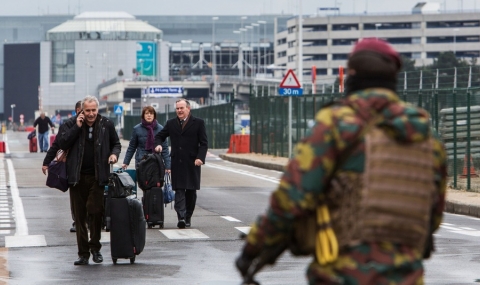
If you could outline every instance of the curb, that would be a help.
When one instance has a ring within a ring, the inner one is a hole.
[[[470,205],[455,201],[450,201],[446,200],[444,212],[455,214],[465,215],[480,218],[480,205]],[[219,157],[224,160],[247,165],[253,166],[270,170],[283,171],[285,170],[285,166],[280,164],[276,164],[267,162],[263,162],[255,160],[243,158],[235,157],[223,154],[219,154]]]
[[[253,166],[270,170],[282,171],[286,170],[284,165],[271,163],[248,159],[243,158],[233,157],[223,154],[219,154],[219,157],[224,160],[247,165]]]
[[[449,213],[456,214],[465,215],[475,217],[480,217],[480,206],[474,205],[470,205],[461,203],[454,201],[446,201],[445,207],[444,211]]]

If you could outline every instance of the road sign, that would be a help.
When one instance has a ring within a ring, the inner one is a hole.
[[[279,88],[279,94],[283,96],[299,96],[303,95],[303,88]]]
[[[24,119],[24,115],[22,114],[21,113],[19,117],[21,118],[19,119]]]
[[[301,85],[292,69],[289,69],[282,81],[279,87],[282,88],[301,88]]]
[[[151,97],[182,97],[184,92],[184,90],[183,86],[150,86],[146,89],[146,93]]]
[[[114,105],[114,112],[116,115],[120,115],[123,114],[123,106],[119,105]]]

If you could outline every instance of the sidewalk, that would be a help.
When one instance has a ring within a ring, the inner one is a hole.
[[[476,192],[469,192],[461,190],[454,190],[448,187],[447,192],[445,212],[472,216],[475,217],[480,217],[480,193]],[[234,162],[258,167],[272,170],[283,171],[289,159],[282,157],[277,157],[269,155],[265,155],[252,153],[248,153],[244,154],[223,154],[219,155],[222,159]]]

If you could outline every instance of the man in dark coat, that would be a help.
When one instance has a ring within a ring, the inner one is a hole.
[[[200,189],[201,167],[205,162],[208,147],[208,143],[204,120],[190,115],[190,102],[184,99],[181,99],[176,102],[176,111],[177,117],[172,119],[168,120],[164,127],[155,137],[155,152],[162,152],[162,144],[169,136],[171,144],[171,163],[172,187],[175,191],[175,209],[177,213],[178,221],[177,227],[180,228],[190,227],[197,196],[196,191]]]
[[[55,159],[57,153],[60,148],[58,144],[56,137],[55,139],[51,146],[48,150],[43,162],[42,171],[46,176],[47,173],[49,164]],[[70,232],[76,232],[75,224],[75,220],[73,210],[73,204],[71,192],[70,190],[70,204],[72,216],[73,221],[72,226],[70,229]],[[82,101],[78,101],[75,105],[75,114],[79,114],[81,110],[81,105]],[[67,120],[71,123],[69,124],[72,125],[76,122],[76,117],[72,117]],[[65,124],[62,124],[59,128],[58,134],[59,132],[59,134],[63,133]]]
[[[103,215],[104,211],[104,186],[108,184],[108,178],[110,171],[109,163],[117,162],[121,149],[121,144],[113,123],[106,118],[98,114],[99,101],[95,96],[86,96],[82,102],[82,111],[75,117],[75,121],[71,120],[67,121],[62,132],[57,135],[58,144],[61,149],[69,151],[67,158],[67,172],[72,198],[79,258],[75,261],[73,265],[88,265],[90,254],[92,254],[94,263],[100,263],[104,260],[100,250],[102,246],[100,242]],[[89,222],[89,227],[87,230],[87,218]],[[90,231],[90,240],[87,238]]]
[[[49,117],[45,116],[45,112],[41,112],[40,117],[38,117],[35,121],[33,127],[37,127],[38,124],[38,140],[41,152],[47,152],[48,148],[49,126],[51,127],[53,133],[54,129],[54,125],[50,119]]]

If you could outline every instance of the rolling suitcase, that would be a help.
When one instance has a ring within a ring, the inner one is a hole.
[[[111,254],[113,263],[116,264],[118,259],[129,259],[132,265],[135,261],[135,257],[143,251],[145,245],[146,235],[146,224],[142,207],[140,201],[130,196],[126,198],[110,198],[111,222],[110,236]]]
[[[110,186],[106,185],[104,189],[104,208],[103,229],[104,229],[108,232],[110,231],[111,225],[111,216],[110,203],[110,199],[115,198],[114,191],[108,191]],[[111,166],[110,169],[111,174],[114,173],[119,173],[126,172],[131,177],[134,182],[134,186],[131,191],[127,191],[126,195],[134,194],[136,197],[136,191],[132,191],[137,189],[136,188],[136,174],[135,170],[124,170],[121,168],[114,171],[113,170],[113,166]],[[111,184],[112,180],[108,179],[110,180],[109,184]],[[113,187],[112,190],[114,190]]]
[[[35,153],[38,151],[37,144],[37,139],[38,138],[34,137],[29,140],[29,151]]]
[[[164,206],[163,189],[160,187],[153,187],[150,189],[144,191],[144,195],[142,198],[143,207],[146,221],[149,229],[153,228],[155,225],[159,225],[160,229],[164,227],[164,209],[163,204]]]
[[[53,144],[55,140],[56,136],[55,134],[51,134],[49,137],[49,146],[50,148]]]

